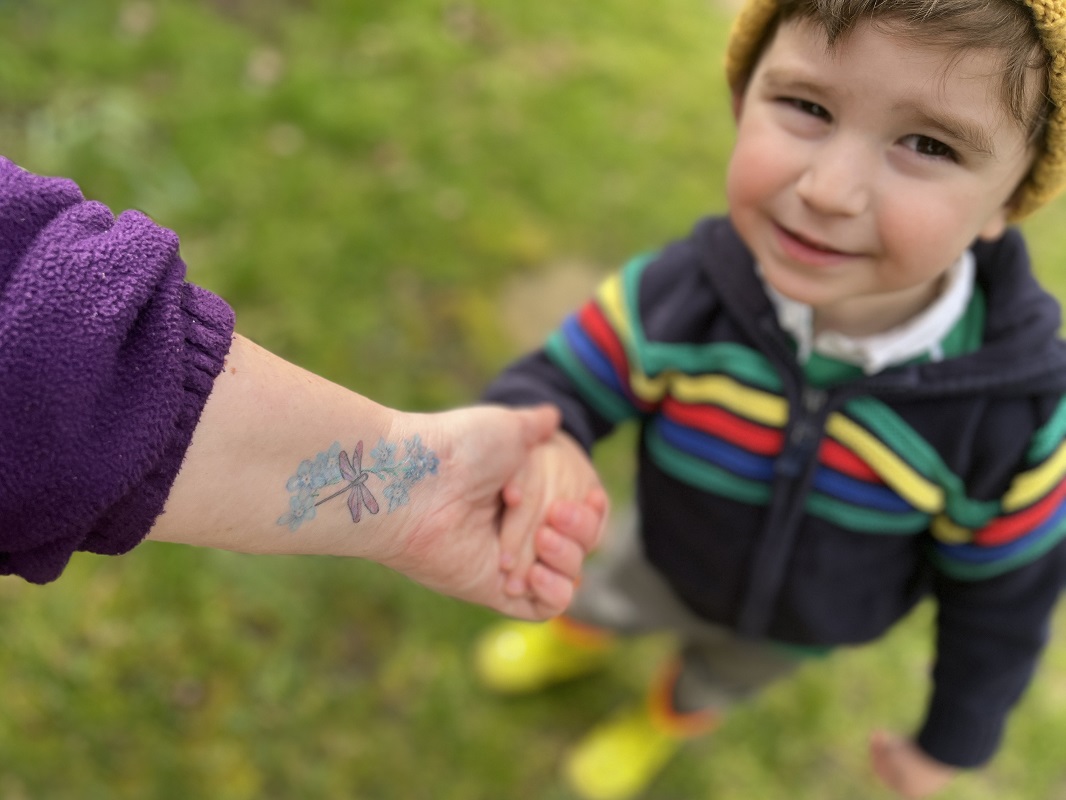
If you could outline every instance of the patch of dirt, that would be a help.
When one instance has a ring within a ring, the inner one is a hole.
[[[568,314],[580,307],[592,294],[609,270],[584,262],[572,260],[554,263],[535,273],[527,273],[514,276],[502,291],[499,300],[501,325],[521,353],[541,346],[548,334],[558,327]]]

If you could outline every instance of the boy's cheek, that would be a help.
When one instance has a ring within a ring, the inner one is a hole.
[[[782,171],[779,159],[767,154],[766,148],[760,147],[758,142],[750,140],[738,142],[734,149],[728,166],[726,180],[726,192],[728,201],[731,207],[754,202],[773,190]]]

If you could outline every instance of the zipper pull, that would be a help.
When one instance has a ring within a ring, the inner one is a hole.
[[[789,429],[784,448],[775,464],[775,474],[788,478],[796,478],[800,476],[816,451],[822,435],[821,413],[828,399],[828,394],[825,390],[805,385],[802,392],[800,407]]]

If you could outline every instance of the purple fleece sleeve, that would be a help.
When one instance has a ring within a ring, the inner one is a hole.
[[[116,219],[104,205],[86,200],[72,181],[33,175],[0,157],[0,574],[14,574],[39,584],[56,579],[76,550],[120,555],[140,543],[161,511],[230,343],[234,324],[232,310],[220,298],[187,283],[176,236],[139,212],[127,211]]]

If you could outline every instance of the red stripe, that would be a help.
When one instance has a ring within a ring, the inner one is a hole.
[[[627,357],[624,349],[613,328],[606,319],[597,305],[593,302],[589,302],[579,311],[578,322],[611,363],[623,385],[628,386],[628,380],[630,371]]]
[[[638,409],[649,411],[654,408],[654,404],[640,398],[633,393],[630,382],[630,366],[624,346],[616,331],[607,319],[602,310],[595,301],[590,301],[578,312],[578,324],[596,347],[600,350],[610,363],[628,400]]]
[[[978,531],[974,537],[974,544],[985,546],[993,546],[1005,544],[1017,539],[1036,528],[1054,514],[1066,496],[1066,481],[1059,484],[1053,492],[1046,496],[1039,502],[1009,516],[998,519]]]
[[[868,482],[883,484],[883,480],[874,470],[871,466],[852,451],[833,439],[825,438],[822,443],[819,454],[821,462],[831,468],[856,479]]]
[[[781,452],[783,442],[783,433],[778,429],[771,429],[743,419],[721,408],[707,405],[693,405],[685,404],[673,398],[667,398],[663,405],[663,413],[671,419],[687,426],[716,436],[737,445],[745,450],[762,455],[775,455]]]

